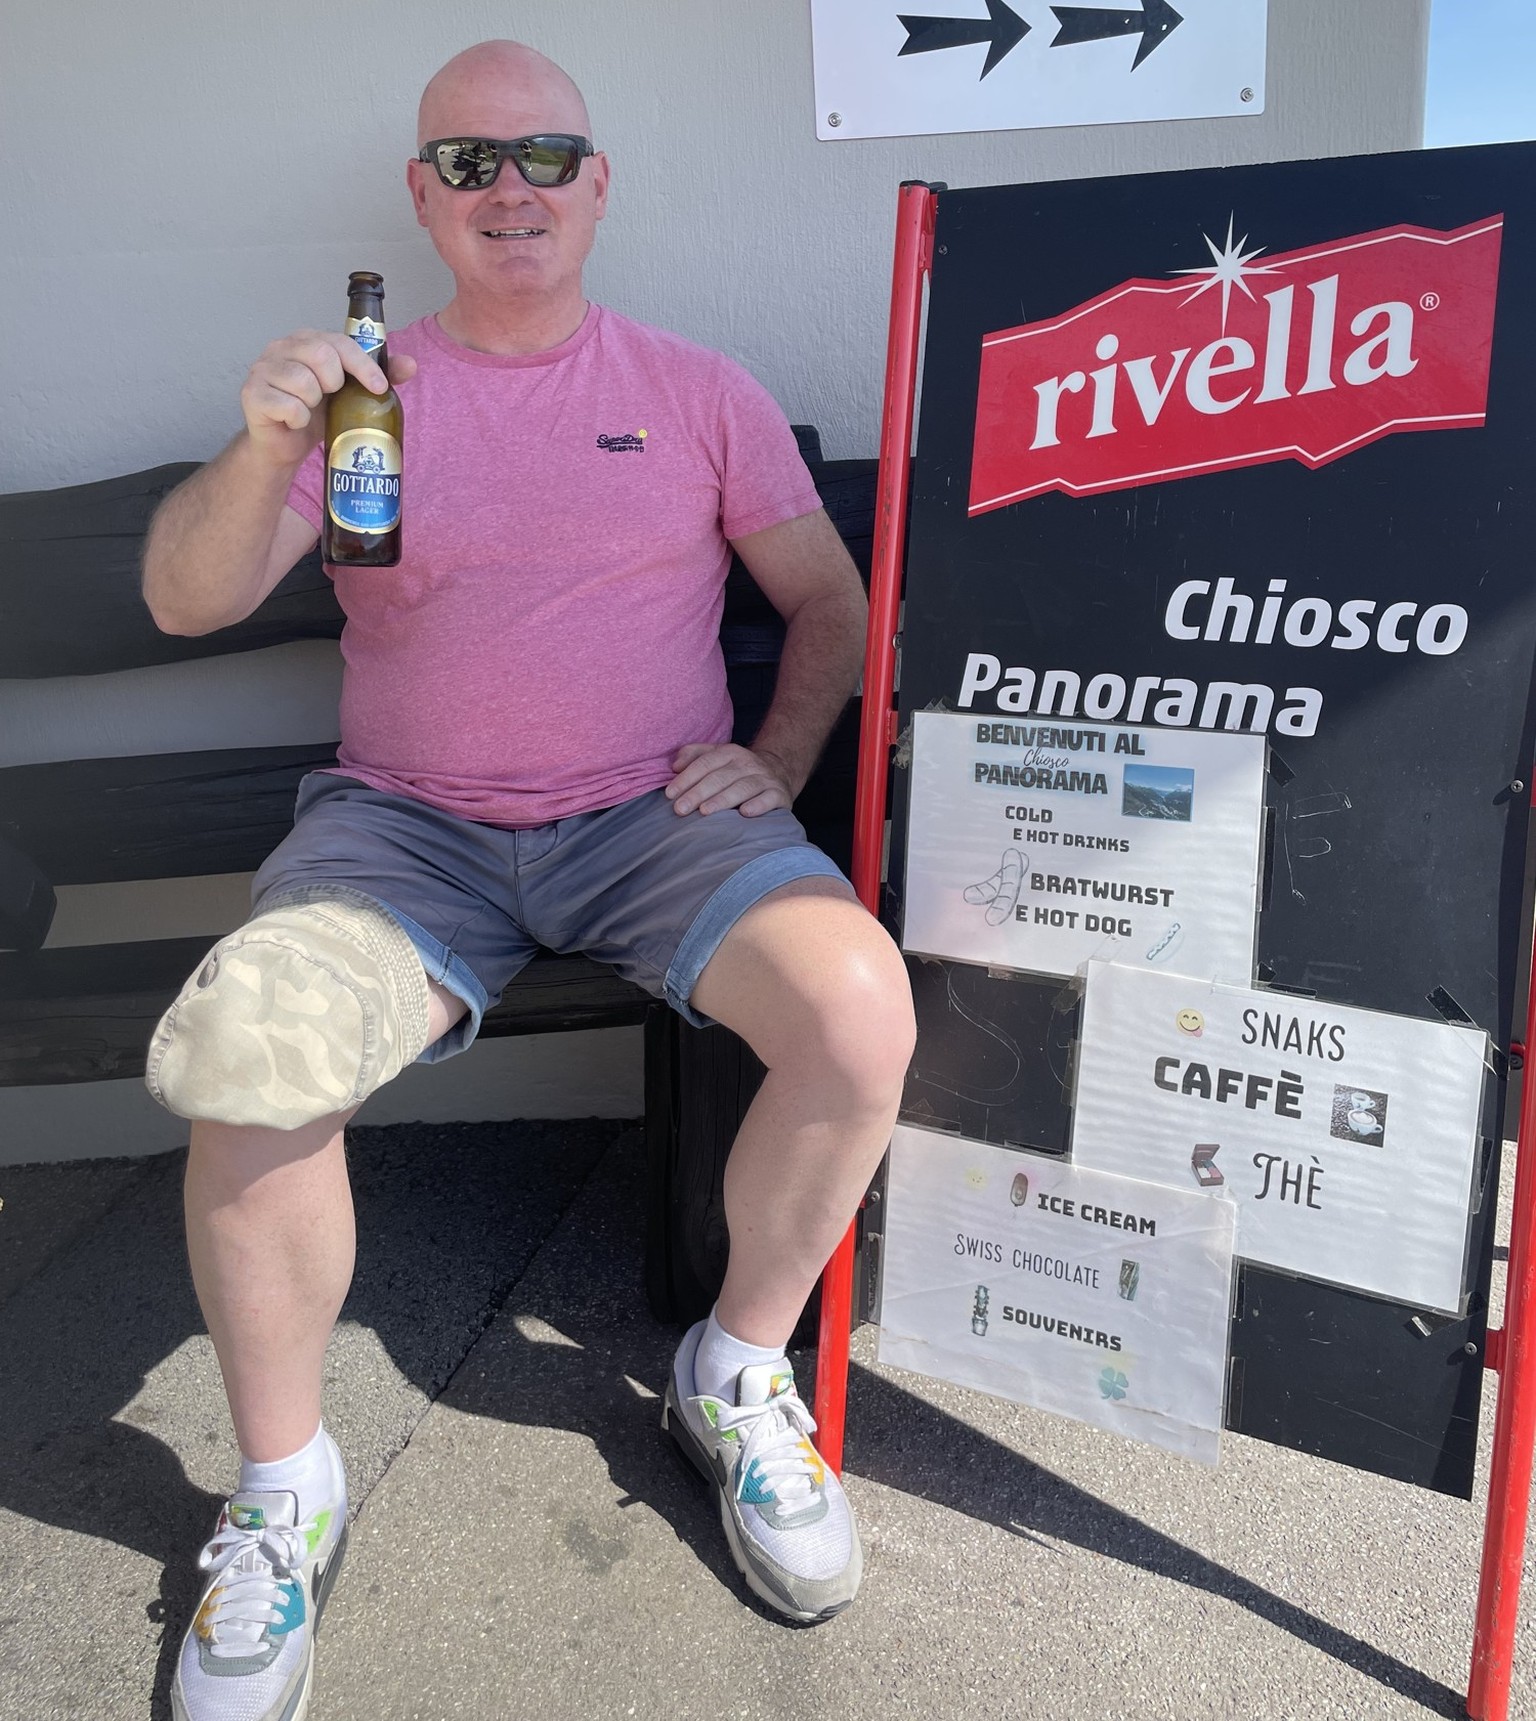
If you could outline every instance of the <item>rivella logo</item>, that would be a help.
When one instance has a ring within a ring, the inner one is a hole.
[[[992,333],[983,338],[969,513],[977,515],[1053,489],[1083,496],[1287,458],[1316,468],[1396,431],[1472,427],[1484,423],[1503,217],[1495,215],[1448,233],[1402,226],[1271,257],[1228,231],[1224,246],[1205,236],[1214,262],[1166,281],[1130,280],[1059,317]]]

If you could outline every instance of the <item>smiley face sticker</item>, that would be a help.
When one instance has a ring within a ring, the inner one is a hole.
[[[1193,1009],[1182,1009],[1175,1015],[1175,1024],[1180,1032],[1191,1037],[1199,1037],[1203,1034],[1204,1018],[1200,1011]]]

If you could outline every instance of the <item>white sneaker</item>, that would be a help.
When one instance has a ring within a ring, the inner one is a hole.
[[[345,1496],[298,1524],[296,1496],[289,1491],[238,1493],[226,1503],[214,1534],[200,1554],[199,1565],[212,1575],[184,1641],[171,1693],[174,1721],[300,1721],[307,1710],[315,1633],[322,1609],[343,1563],[347,1535]]]
[[[754,1594],[779,1612],[804,1624],[828,1619],[851,1605],[862,1575],[862,1550],[843,1487],[810,1443],[816,1424],[797,1391],[788,1358],[743,1369],[737,1378],[734,1402],[695,1392],[693,1364],[705,1323],[700,1322],[687,1333],[673,1363],[661,1423],[717,1492],[723,1526],[736,1563]]]

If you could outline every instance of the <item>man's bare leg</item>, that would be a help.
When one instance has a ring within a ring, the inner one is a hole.
[[[320,1424],[324,1350],[352,1276],[355,1247],[353,1209],[344,1156],[343,1132],[350,1110],[292,1131],[194,1121],[184,1192],[188,1249],[197,1295],[219,1359],[240,1451],[256,1463],[281,1459],[304,1448]],[[462,1000],[430,981],[429,1043],[441,1037],[467,1010]]]
[[[889,1140],[914,1039],[910,992],[902,959],[890,939],[841,883],[821,877],[784,886],[743,914],[706,966],[693,993],[694,1006],[740,1033],[767,1066],[767,1075],[737,1134],[724,1178],[731,1258],[714,1314],[685,1335],[668,1380],[662,1423],[714,1489],[732,1555],[753,1593],[789,1618],[806,1623],[832,1617],[853,1603],[862,1576],[862,1550],[846,1494],[810,1445],[815,1423],[790,1379],[781,1355],[816,1279],[846,1228]]]
[[[823,1267],[846,1230],[889,1141],[915,1035],[908,979],[898,949],[872,916],[838,882],[818,877],[785,886],[757,904],[738,921],[704,969],[693,994],[693,1006],[741,1035],[767,1067],[767,1075],[739,1130],[725,1174],[725,1202],[731,1242],[728,1272],[715,1310],[721,1326],[748,1345],[783,1348]]]

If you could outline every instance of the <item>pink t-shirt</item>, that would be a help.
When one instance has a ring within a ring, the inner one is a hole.
[[[389,337],[391,351],[416,357],[420,371],[404,386],[403,556],[395,569],[329,569],[345,616],[339,770],[382,790],[417,798],[464,817],[505,827],[525,827],[624,801],[667,782],[678,746],[727,740],[733,723],[718,635],[731,540],[815,511],[821,504],[784,415],[762,387],[725,357],[593,305],[577,333],[556,348],[520,357],[483,354],[456,345],[430,316]],[[296,474],[288,504],[319,530],[324,474],[318,448]]]

